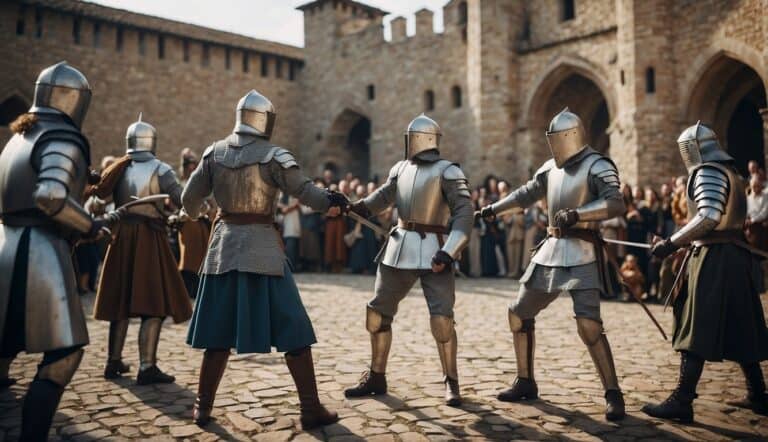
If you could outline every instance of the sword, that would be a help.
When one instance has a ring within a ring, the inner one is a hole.
[[[372,230],[375,233],[385,238],[388,234],[384,229],[374,223],[352,211],[345,213],[348,217]]]
[[[138,205],[152,204],[165,201],[165,199],[169,198],[169,194],[158,194],[139,198],[141,197],[132,196],[132,201],[129,202],[121,206],[114,211],[116,211]]]
[[[603,241],[607,243],[617,244],[622,245],[634,247],[647,249],[651,249],[652,245],[651,244],[634,242],[618,240],[603,238]]]

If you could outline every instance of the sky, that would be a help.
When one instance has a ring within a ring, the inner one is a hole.
[[[227,31],[262,39],[304,47],[303,26],[303,14],[294,8],[311,0],[167,0],[88,0],[104,5]],[[389,29],[388,22],[393,18],[400,15],[405,16],[409,19],[409,34],[413,34],[414,21],[412,13],[426,6],[435,12],[435,31],[442,32],[442,7],[449,0],[358,0],[391,13],[385,20],[385,35],[389,38]]]

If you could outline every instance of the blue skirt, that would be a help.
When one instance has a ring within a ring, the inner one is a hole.
[[[284,277],[272,276],[246,272],[232,271],[217,275],[202,274],[196,300],[195,310],[191,320],[187,341],[193,348],[212,349],[234,349],[238,353],[270,353],[273,346],[280,352],[288,352],[309,346],[317,342],[311,322],[303,305],[290,269],[286,263]]]

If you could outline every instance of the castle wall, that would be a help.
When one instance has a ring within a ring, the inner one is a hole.
[[[41,69],[64,59],[87,75],[93,91],[91,106],[83,128],[92,145],[94,160],[108,154],[123,154],[126,129],[142,111],[145,119],[158,129],[158,157],[177,165],[181,149],[189,147],[201,154],[206,146],[231,132],[234,122],[234,108],[240,97],[254,88],[268,96],[274,103],[279,114],[276,126],[275,141],[291,148],[297,146],[301,120],[298,114],[300,107],[300,60],[285,58],[281,60],[282,78],[276,78],[276,54],[265,52],[268,68],[267,76],[263,77],[260,64],[262,54],[248,50],[248,72],[243,72],[243,49],[208,43],[208,62],[205,66],[203,42],[186,39],[189,50],[188,62],[184,60],[184,38],[110,22],[78,17],[80,24],[80,44],[74,43],[73,24],[75,16],[47,8],[22,7],[14,2],[1,2],[0,10],[0,102],[15,93],[31,104],[35,79]],[[20,11],[24,19],[24,35],[16,35]],[[42,36],[37,37],[36,14],[42,15]],[[164,38],[164,59],[159,59],[158,38]],[[117,51],[117,31],[122,28],[122,50]],[[144,56],[139,52],[139,33],[143,34]],[[9,134],[6,126],[0,135],[3,145]],[[98,23],[98,38],[94,37],[94,23]],[[225,66],[228,51],[231,67]],[[288,77],[291,70],[295,73],[293,81]]]

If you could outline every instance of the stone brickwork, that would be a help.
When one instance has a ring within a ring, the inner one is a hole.
[[[293,149],[313,175],[327,166],[383,177],[402,154],[402,134],[410,120],[423,111],[442,124],[444,156],[462,164],[475,185],[492,172],[518,185],[550,155],[543,134],[550,117],[567,105],[582,116],[594,146],[612,155],[625,181],[634,184],[657,184],[668,176],[684,172],[674,141],[681,130],[699,119],[712,125],[741,167],[750,159],[763,159],[768,137],[766,90],[768,79],[768,4],[765,0],[450,0],[444,6],[444,32],[433,32],[433,11],[416,11],[415,36],[406,36],[406,18],[392,20],[391,39],[384,39],[383,19],[387,12],[352,0],[315,0],[298,8],[304,13],[305,48],[295,48],[71,0],[17,0],[0,4],[0,57],[0,103],[14,95],[29,101],[33,90],[30,81],[41,68],[64,57],[92,78],[95,93],[93,110],[85,126],[98,154],[120,152],[124,130],[140,109],[159,129],[164,158],[175,160],[182,146],[200,149],[232,128],[232,106],[247,89],[256,88],[270,96],[279,110],[277,141]],[[115,51],[116,27],[123,26],[123,52]],[[23,36],[15,33],[22,3],[26,28]],[[81,20],[81,44],[73,44],[73,22]],[[93,23],[101,20],[100,46],[94,48]],[[164,35],[166,58],[158,60],[158,37]],[[42,10],[43,38],[36,38],[37,12]],[[270,62],[266,78],[261,75],[262,55]],[[243,72],[243,50],[249,53],[249,72]],[[189,62],[184,62],[184,40],[189,42]],[[139,42],[143,37],[146,55],[140,55]],[[7,138],[7,128],[0,128],[0,137]],[[281,60],[281,79],[276,60]]]

